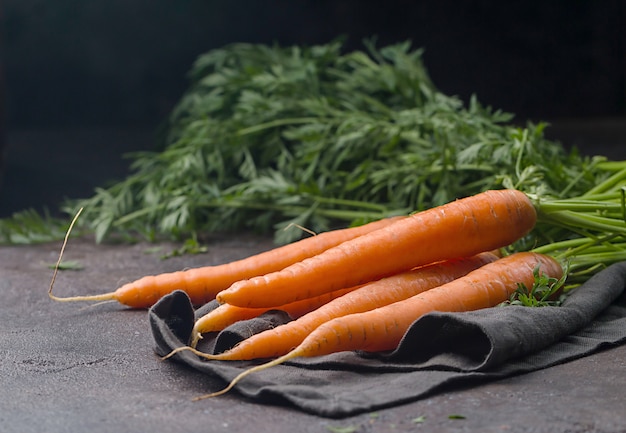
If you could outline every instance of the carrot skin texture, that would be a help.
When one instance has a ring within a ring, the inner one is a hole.
[[[274,308],[247,308],[234,306],[227,304],[223,304],[206,314],[196,320],[192,332],[192,340],[190,346],[193,347],[197,344],[200,334],[204,333],[220,331],[238,321],[252,319],[272,309],[278,309],[284,311],[289,314],[291,318],[296,319],[322,306],[323,305],[356,289],[360,286],[337,290],[314,298],[306,299]]]
[[[148,308],[158,301],[163,296],[176,290],[182,290],[186,292],[194,305],[201,305],[214,299],[218,292],[227,288],[237,281],[276,271],[346,241],[378,229],[407,217],[399,216],[379,220],[361,226],[324,232],[289,244],[236,261],[219,265],[202,267],[155,275],[146,276],[122,286],[114,292],[114,299],[123,304],[133,308]]]
[[[451,282],[401,301],[370,311],[348,315],[330,320],[317,328],[296,347],[288,353],[263,364],[245,370],[234,378],[229,385],[221,390],[195,398],[197,400],[219,396],[227,392],[248,375],[279,365],[297,357],[309,357],[325,355],[341,351],[356,350],[375,352],[395,349],[403,336],[413,322],[423,315],[433,311],[467,311],[492,307],[506,300],[517,288],[519,282],[531,287],[534,281],[534,269],[539,264],[541,273],[559,279],[563,273],[561,266],[551,257],[535,253],[524,252],[501,258]]]
[[[519,282],[530,288],[534,282],[534,269],[538,264],[542,274],[558,279],[564,274],[560,264],[550,256],[529,252],[520,252],[500,259],[475,270],[463,277],[405,300],[370,311],[341,317],[325,323],[317,328],[302,343],[299,356],[316,356],[342,350],[360,350],[374,352],[395,349],[406,331],[414,321],[425,314],[435,311],[454,312],[471,311],[495,306],[509,299],[510,295],[517,289]]]
[[[449,259],[469,256],[506,246],[526,235],[535,225],[537,216],[535,208],[526,194],[516,190],[491,190],[418,213],[379,229],[331,248],[319,254],[289,266],[280,271],[236,282],[216,295],[218,302],[245,307],[271,307],[318,295],[322,293],[360,284],[405,271],[414,267]]]
[[[231,360],[245,360],[274,357],[284,355],[297,346],[317,327],[328,321],[345,315],[364,312],[405,299],[451,281],[498,259],[492,252],[485,252],[472,257],[447,261],[425,266],[414,270],[392,276],[364,285],[353,291],[344,295],[293,321],[250,337],[228,351],[210,357],[210,359]]]

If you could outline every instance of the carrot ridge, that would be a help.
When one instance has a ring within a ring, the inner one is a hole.
[[[314,298],[306,299],[281,306],[272,308],[251,308],[239,307],[228,304],[223,304],[199,318],[195,322],[192,330],[190,346],[195,348],[201,338],[201,334],[211,332],[220,331],[240,320],[246,320],[254,318],[272,309],[282,310],[288,314],[293,319],[297,319],[306,314],[336,299],[357,289],[362,286],[357,286],[339,290],[321,295]]]
[[[259,333],[248,338],[229,350],[219,354],[194,353],[206,359],[217,360],[248,360],[258,358],[270,358],[284,355],[300,343],[319,326],[332,319],[350,314],[359,313],[367,311],[397,302],[449,282],[464,275],[473,270],[498,259],[492,252],[485,252],[468,258],[450,260],[425,266],[363,285],[351,292],[339,297],[292,321]],[[225,303],[220,307],[237,308]],[[192,341],[191,347],[195,347]]]
[[[194,305],[200,305],[213,300],[218,292],[224,290],[237,281],[277,271],[346,241],[406,218],[406,216],[393,216],[354,227],[332,230],[238,260],[218,265],[201,267],[178,271],[145,276],[134,281],[123,285],[113,292],[113,297],[109,294],[64,298],[70,301],[84,301],[115,300],[122,304],[132,308],[147,308],[153,305],[162,297],[176,290],[185,290]],[[51,299],[58,300],[62,299],[51,295],[52,287],[54,283],[62,256],[66,246],[69,233],[82,209],[81,209],[74,218],[66,235],[50,286],[49,292]]]
[[[505,257],[481,267],[460,278],[402,301],[362,313],[348,315],[331,320],[319,326],[300,345],[306,347],[311,356],[330,353],[339,347],[343,350],[361,350],[374,352],[394,349],[408,328],[417,318],[432,311],[461,312],[493,307],[507,300],[521,283],[531,288],[535,280],[534,270],[538,265],[543,273],[551,277],[560,278],[563,272],[561,265],[549,256],[528,252],[520,252]],[[325,341],[326,347],[319,347],[318,341]],[[342,339],[341,335],[349,335],[352,337]],[[336,332],[337,328],[343,328],[343,332]],[[378,334],[383,338],[372,338]]]
[[[216,295],[218,302],[245,307],[270,307],[317,295],[343,287],[351,286],[401,272],[417,266],[457,257],[465,257],[506,246],[528,233],[535,226],[537,214],[534,206],[526,194],[516,190],[489,190],[488,191],[414,214],[404,219],[340,244],[323,252],[289,266],[279,271],[236,282]]]
[[[539,266],[540,272],[557,279],[563,275],[563,268],[558,262],[549,256],[530,252],[522,252],[507,256],[485,265],[457,279],[404,300],[369,311],[347,315],[333,319],[319,326],[296,347],[286,354],[268,362],[248,369],[239,374],[222,390],[198,397],[195,400],[219,396],[229,391],[244,378],[251,374],[283,363],[288,360],[301,356],[306,357],[325,355],[335,352],[352,350],[381,351],[394,349],[413,322],[423,315],[433,311],[460,312],[492,307],[506,300],[517,288],[519,283],[531,287],[535,280],[535,271]]]

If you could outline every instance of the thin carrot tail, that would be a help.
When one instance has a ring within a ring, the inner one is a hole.
[[[181,346],[176,348],[171,351],[166,355],[160,358],[162,360],[166,360],[170,358],[176,354],[185,351],[189,351],[200,357],[210,360],[220,360],[225,358],[219,354],[214,355],[203,352],[198,350],[190,345]]]
[[[48,294],[51,299],[55,301],[62,302],[90,301],[115,301],[115,294],[116,293],[112,292],[96,295],[73,296],[67,297],[59,297],[53,294],[49,290]]]
[[[198,321],[196,321],[192,329],[191,334],[191,340],[188,346],[195,349],[197,345],[202,338],[202,331],[200,328],[201,323]]]
[[[200,340],[203,338],[201,332],[197,331],[195,325],[192,331],[191,336],[191,340],[189,346],[190,347],[195,349]]]
[[[53,288],[59,269],[70,234],[75,224],[84,208],[80,208],[73,218],[66,232],[59,255],[58,259],[55,265],[53,275],[48,290],[49,298],[55,301],[63,302],[86,301],[108,301],[115,300],[115,293],[113,292],[97,295],[78,296],[66,297],[58,297],[52,293]]]
[[[249,375],[281,364],[300,355],[302,353],[297,349],[294,350],[280,357],[260,365],[252,367],[235,376],[227,386],[221,390],[193,398],[192,401],[197,401],[222,395],[228,392],[234,388],[236,384]]]

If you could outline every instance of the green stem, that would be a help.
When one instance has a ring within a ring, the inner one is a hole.
[[[586,175],[585,171],[581,171],[561,192],[561,197],[566,197],[570,190],[575,187],[580,180]],[[598,169],[600,161],[597,158],[593,160],[589,169],[591,171]]]
[[[197,203],[198,207],[214,208],[219,207],[225,207],[245,209],[268,210],[280,211],[288,216],[300,215],[308,210],[311,206],[293,205],[285,205],[266,203],[253,203],[245,201],[233,200],[214,202],[209,201]],[[358,219],[365,219],[369,220],[380,219],[394,214],[390,212],[371,212],[356,210],[316,208],[315,214],[325,217],[346,221],[352,221]]]
[[[577,232],[583,229],[598,231],[602,233],[615,233],[626,234],[626,222],[622,220],[613,219],[590,214],[583,214],[565,210],[549,213],[540,213],[538,216],[538,221],[553,225],[558,225],[565,228],[571,229]]]
[[[255,125],[250,127],[241,129],[235,133],[240,136],[259,132],[263,130],[269,129],[281,126],[318,122],[321,120],[316,117],[303,117],[301,118],[296,118],[278,119],[273,121]]]
[[[570,258],[570,266],[572,270],[580,270],[578,269],[594,266],[600,264],[607,266],[611,264],[626,260],[626,251],[613,251],[615,252],[596,253],[587,255],[583,254]]]
[[[594,165],[601,170],[608,171],[616,171],[623,170],[626,166],[626,161],[599,161]]]
[[[361,201],[357,200],[353,200],[337,198],[317,196],[311,196],[310,198],[314,201],[319,203],[323,203],[356,208],[369,209],[377,211],[385,214],[388,210],[386,206],[380,204]]]
[[[165,208],[165,204],[156,205],[139,209],[139,210],[129,213],[115,220],[113,224],[115,226],[121,226],[129,222],[134,219],[138,218]]]
[[[609,192],[597,193],[591,194],[587,193],[582,196],[574,198],[568,198],[558,199],[559,202],[579,201],[580,200],[601,202],[615,200],[613,201],[621,200],[622,196],[621,190],[607,191]]]
[[[409,210],[398,210],[390,211],[383,205],[354,200],[314,196],[310,198],[313,203],[329,204],[364,209],[364,210],[333,209],[323,208],[319,208],[315,210],[316,214],[330,218],[350,221],[361,218],[366,219],[378,219],[388,216],[401,214],[403,213],[408,214]],[[259,202],[255,203],[233,199],[227,200],[198,202],[195,204],[199,207],[215,208],[220,207],[238,208],[242,209],[273,210],[282,212],[288,215],[297,215],[306,211],[310,207],[303,205],[285,205]],[[134,211],[119,218],[114,223],[115,226],[122,226],[133,220],[162,209],[166,206],[161,204]]]
[[[606,180],[590,190],[581,197],[584,197],[595,194],[607,192],[619,184],[626,180],[626,168],[624,168],[619,171],[608,178]]]
[[[549,213],[565,210],[579,212],[597,212],[601,211],[606,212],[617,212],[621,213],[622,209],[622,202],[614,202],[606,201],[602,202],[589,200],[582,200],[574,201],[560,200],[558,201],[552,201],[541,203],[540,207],[542,212]]]
[[[569,256],[577,254],[584,250],[588,251],[596,246],[600,245],[603,250],[609,249],[620,250],[626,248],[626,244],[622,243],[617,244],[609,242],[621,236],[616,234],[612,234],[601,238],[580,237],[552,243],[539,247],[533,249],[532,251],[537,253],[554,255],[560,251],[565,251],[564,255]]]

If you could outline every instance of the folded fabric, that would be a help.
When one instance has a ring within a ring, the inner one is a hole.
[[[328,417],[348,416],[412,401],[431,395],[438,390],[478,384],[552,366],[588,355],[606,346],[621,344],[626,341],[626,261],[613,265],[597,274],[570,294],[561,306],[533,308],[517,306],[498,307],[463,313],[434,312],[419,318],[407,331],[397,349],[392,352],[376,354],[345,352],[314,358],[301,358],[249,375],[234,387],[241,395],[264,404],[288,404],[306,412]],[[179,291],[162,298],[150,311],[149,317],[158,355],[163,355],[188,343],[196,314],[201,314],[216,306],[211,303],[195,312],[186,294]],[[272,311],[258,318],[238,323],[215,335],[206,336],[201,347],[205,352],[222,351],[252,334],[289,321],[289,316],[279,311]],[[224,379],[224,385],[248,367],[260,363],[251,361],[206,361],[188,351],[182,351],[172,358],[201,372]]]

